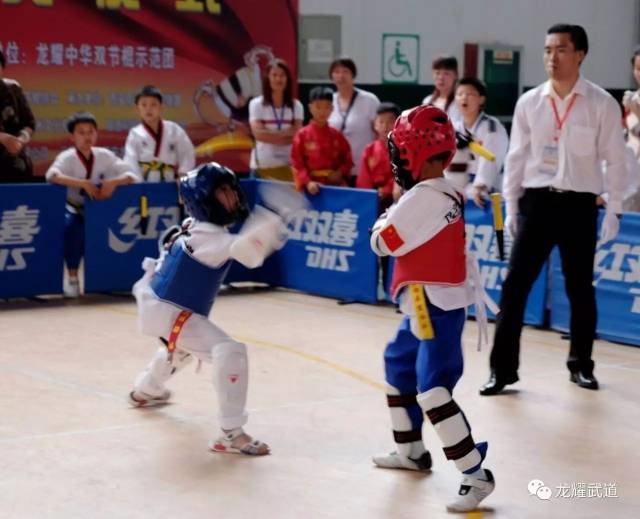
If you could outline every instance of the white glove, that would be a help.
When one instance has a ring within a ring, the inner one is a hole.
[[[278,215],[260,206],[256,206],[251,216],[230,248],[230,256],[248,268],[255,268],[262,265],[265,258],[275,251],[283,247],[288,237],[287,229],[282,220]]]
[[[618,216],[614,212],[607,210],[601,226],[600,233],[600,239],[597,246],[601,246],[614,239],[618,234],[620,225]]]
[[[504,227],[507,232],[512,239],[515,239],[518,229],[518,220],[517,213],[513,215],[507,215],[504,223]]]

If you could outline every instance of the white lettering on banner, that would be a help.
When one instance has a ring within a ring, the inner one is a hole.
[[[620,242],[614,242],[611,246],[606,249],[601,249],[596,252],[594,264],[594,271],[598,280],[606,280],[633,285],[640,283],[640,245],[636,245]],[[640,314],[640,287],[632,287],[627,290],[633,297],[634,295],[629,312]]]
[[[38,225],[38,220],[40,211],[37,209],[31,209],[26,205],[20,205],[14,210],[3,210],[0,222],[0,246],[9,246],[12,248],[0,248],[0,271],[5,271],[22,270],[27,269],[26,254],[35,252],[35,247],[14,247],[17,245],[28,245],[32,243],[35,237],[41,229]]]
[[[349,258],[355,255],[355,251],[335,248],[334,247],[344,247],[353,248],[358,236],[357,224],[359,215],[347,209],[337,212],[309,210],[303,211],[298,214],[289,222],[290,234],[289,239],[311,243],[317,245],[308,245],[304,247],[307,254],[306,267],[343,272],[349,272]],[[324,247],[320,245],[328,245],[333,247]]]
[[[142,234],[140,228],[140,216],[138,207],[127,207],[119,217],[118,221],[122,226],[117,234],[111,229],[108,230],[108,245],[114,252],[121,253],[126,253],[133,247],[138,240],[157,240],[162,230],[178,223],[179,219],[179,209],[176,207],[149,207],[148,212],[148,224],[146,234]],[[122,239],[117,236],[132,237],[132,239]]]

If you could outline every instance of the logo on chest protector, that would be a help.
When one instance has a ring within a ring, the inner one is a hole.
[[[445,215],[445,219],[446,219],[448,224],[450,224],[454,222],[460,218],[461,216],[461,206],[458,204],[454,204],[454,205],[449,212]]]
[[[228,378],[231,383],[235,383],[238,379],[240,377],[236,374],[231,374],[233,375],[229,375]]]

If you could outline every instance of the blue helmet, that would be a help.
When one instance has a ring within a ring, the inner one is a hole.
[[[202,165],[181,178],[179,188],[186,210],[193,218],[223,226],[229,225],[243,220],[248,216],[249,210],[246,198],[233,171],[215,162],[211,162]],[[225,184],[230,186],[238,195],[238,205],[235,211],[230,212],[216,199],[215,194],[216,189]]]

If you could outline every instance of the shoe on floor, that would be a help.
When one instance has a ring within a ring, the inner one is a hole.
[[[150,407],[160,405],[167,403],[171,396],[171,392],[169,390],[165,390],[161,396],[155,396],[139,391],[134,390],[129,393],[128,398],[128,402],[134,407]]]
[[[452,512],[467,512],[475,510],[484,499],[494,491],[495,487],[495,481],[493,475],[490,470],[484,469],[487,480],[466,475],[463,478],[456,500],[447,505],[447,511]]]
[[[424,472],[429,471],[432,465],[431,457],[429,452],[425,451],[420,457],[416,459],[401,455],[395,452],[388,454],[376,456],[372,458],[373,463],[378,467],[382,468],[401,469],[411,470]]]
[[[570,381],[585,389],[598,390],[599,386],[598,382],[593,373],[589,373],[582,371],[571,372]]]
[[[70,298],[78,298],[80,295],[80,289],[79,282],[78,278],[69,278],[64,285],[63,292],[65,297]]]
[[[492,370],[489,380],[479,389],[479,394],[483,396],[491,396],[496,395],[502,392],[506,385],[513,384],[519,380],[517,373],[506,377],[498,377]]]

